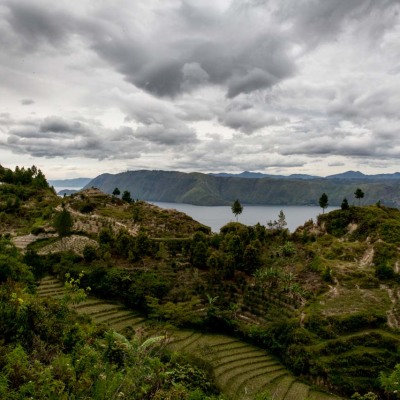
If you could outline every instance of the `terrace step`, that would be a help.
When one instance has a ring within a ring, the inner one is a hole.
[[[238,372],[234,375],[222,386],[228,395],[234,397],[240,394],[244,394],[250,400],[255,393],[259,392],[262,383],[267,383],[280,376],[287,375],[287,370],[283,366],[268,370],[266,369],[252,369],[244,372],[242,371]],[[296,400],[303,400],[306,398],[299,398]]]
[[[114,322],[112,326],[114,330],[119,331],[123,330],[125,328],[130,327],[135,330],[141,327],[145,324],[145,319],[140,317],[136,317],[138,318],[130,318],[116,323]]]
[[[285,400],[291,400],[306,399],[308,396],[309,390],[309,386],[303,383],[297,381],[292,384],[284,399]]]
[[[273,380],[267,385],[263,387],[262,386],[262,390],[266,390],[270,393],[274,400],[284,400],[286,395],[290,389],[295,379],[293,376],[289,375],[285,375],[283,376]]]
[[[332,400],[338,400],[338,397],[315,390],[310,390],[309,386],[298,381],[274,358],[269,355],[266,351],[236,339],[222,335],[204,334],[192,331],[178,331],[171,334],[172,340],[167,346],[174,351],[191,352],[210,363],[218,386],[228,398],[246,400],[252,400],[257,393],[262,393],[267,389],[273,396],[274,400]],[[90,316],[94,322],[107,324],[117,331],[130,327],[137,330],[147,324],[144,318],[118,303],[90,297],[81,303],[70,307],[79,313]],[[65,295],[65,289],[59,281],[51,277],[43,279],[37,290],[39,296],[57,297]]]
[[[179,347],[178,351],[186,351],[190,349],[192,349],[202,336],[202,334],[200,333],[194,333],[194,335],[190,336],[191,337],[181,343],[180,348]]]

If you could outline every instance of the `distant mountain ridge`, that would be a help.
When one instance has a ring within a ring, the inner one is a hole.
[[[232,177],[254,179],[266,178],[287,179],[320,179],[325,178],[320,176],[304,174],[279,175],[267,174],[256,172],[245,171],[237,174],[225,173],[214,173],[208,174],[213,176],[228,177]],[[389,174],[382,174],[366,175],[359,171],[347,171],[342,173],[331,175],[326,176],[325,179],[360,179],[369,180],[392,179],[400,179],[400,172],[397,172]]]
[[[306,178],[292,177],[279,178],[270,176],[255,178],[232,176],[228,174],[222,176],[199,173],[187,173],[172,171],[160,171],[141,170],[112,174],[103,174],[90,181],[85,187],[94,186],[107,193],[112,193],[117,186],[122,191],[126,190],[130,191],[132,198],[150,201],[184,203],[198,205],[229,205],[237,198],[244,204],[275,205],[318,205],[318,199],[324,191],[329,197],[329,205],[336,206],[340,205],[345,196],[351,204],[355,204],[354,193],[357,188],[361,188],[365,194],[362,204],[373,204],[379,201],[383,204],[396,207],[400,205],[400,173],[367,176],[363,177],[358,173],[348,173],[333,175],[327,178],[315,177]],[[245,174],[254,174],[249,172]]]

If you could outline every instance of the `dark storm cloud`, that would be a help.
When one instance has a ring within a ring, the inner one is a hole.
[[[104,10],[100,11],[88,21],[79,21],[80,29],[89,40],[91,48],[124,76],[127,81],[154,95],[174,97],[204,85],[218,85],[224,87],[228,97],[235,97],[239,94],[272,87],[295,72],[295,64],[288,54],[288,43],[279,26],[264,23],[263,16],[266,11],[262,6],[256,7],[245,3],[241,6],[233,5],[222,12],[217,12],[212,7],[196,6],[182,0],[178,6],[167,6],[162,11],[158,10],[150,12],[148,27],[144,28],[139,15],[135,15],[135,6],[130,3],[124,4],[132,10],[126,13],[124,7],[115,7],[108,13]]]
[[[98,159],[122,159],[137,158],[148,152],[177,148],[182,150],[196,143],[197,141],[196,133],[185,125],[167,127],[154,123],[141,126],[135,130],[130,127],[122,127],[118,129],[108,129],[91,122],[71,121],[58,117],[52,116],[40,121],[26,121],[14,122],[15,127],[9,130],[5,139],[0,141],[0,147],[6,148],[18,154],[30,154],[31,156],[52,158],[57,157],[84,157]]]
[[[100,158],[105,158],[106,147],[100,136],[95,134],[89,126],[77,121],[68,121],[62,118],[56,117],[48,117],[41,121],[15,121],[13,128],[9,130],[7,138],[0,145],[9,149],[18,154],[28,153],[32,156],[43,157],[55,157],[80,156]]]
[[[39,46],[48,44],[55,47],[63,45],[75,28],[75,24],[74,20],[69,13],[57,8],[54,4],[46,7],[45,3],[36,3],[22,0],[20,1],[5,1],[2,7],[5,7],[3,24],[7,24],[6,28],[17,34],[12,38],[14,43],[8,43],[15,50],[20,49],[26,52],[36,51]],[[10,40],[9,32],[1,31],[5,34],[3,41],[7,38]]]
[[[0,118],[0,146],[16,153],[42,157],[85,157],[93,159],[132,159],[149,156],[165,161],[169,156],[176,161],[175,167],[211,169],[256,169],[303,166],[304,160],[317,159],[338,166],[342,159],[400,157],[399,122],[398,111],[400,104],[399,0],[268,0],[197,1],[193,0],[97,1],[4,0],[0,5],[0,92],[4,98],[13,97],[0,110],[10,114]]]
[[[56,133],[69,134],[81,134],[89,131],[78,121],[67,121],[61,118],[57,117],[49,117],[44,119],[39,128],[40,132],[45,133],[53,133],[58,134]]]

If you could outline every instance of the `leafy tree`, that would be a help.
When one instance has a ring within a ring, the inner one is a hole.
[[[400,392],[400,364],[396,364],[394,371],[392,372],[388,375],[386,375],[382,372],[379,377],[379,378],[381,385],[387,393],[394,394],[396,394]]]
[[[112,194],[114,196],[119,196],[121,192],[120,191],[117,186],[113,191]]]
[[[207,255],[208,249],[206,243],[200,241],[200,242],[196,243],[192,251],[192,262],[193,266],[199,268],[203,268],[206,266],[207,260]]]
[[[285,228],[287,224],[285,215],[283,211],[284,210],[280,210],[278,217],[277,226],[278,229],[281,230]]]
[[[358,199],[358,203],[360,206],[360,202],[363,197],[364,199],[364,192],[359,188],[358,187],[354,193],[356,199]]]
[[[344,210],[348,210],[349,208],[349,206],[347,198],[344,198],[341,204],[341,209]]]
[[[250,245],[247,245],[244,252],[243,261],[243,268],[247,273],[251,274],[261,267],[260,251],[252,244],[248,244]]]
[[[71,233],[72,225],[73,227],[73,219],[70,212],[64,208],[63,208],[61,212],[57,214],[53,225],[57,232],[60,238],[67,236]]]
[[[135,249],[137,253],[140,258],[146,255],[148,252],[150,248],[150,240],[148,236],[144,230],[140,230],[138,234],[135,239]]]
[[[91,262],[97,258],[97,253],[96,249],[92,246],[88,245],[86,245],[83,250],[83,256],[85,261],[87,262]]]
[[[328,195],[327,197],[326,193],[323,193],[320,198],[319,201],[319,205],[323,210],[323,214],[324,212],[324,211],[328,206],[329,205],[328,200]]]
[[[34,186],[38,188],[49,188],[48,183],[45,177],[45,176],[41,170],[37,170],[35,166],[32,166],[31,170],[34,171],[33,174],[34,177],[33,182]]]
[[[104,229],[101,229],[98,235],[98,241],[100,245],[110,245],[110,247],[113,243],[113,235],[110,229],[106,228],[102,228]]]
[[[129,191],[125,190],[122,195],[122,200],[126,202],[131,203],[132,201],[131,195]]]
[[[243,207],[237,198],[231,207],[231,209],[233,213],[236,217],[237,222],[238,220],[238,215],[242,213],[243,209]]]

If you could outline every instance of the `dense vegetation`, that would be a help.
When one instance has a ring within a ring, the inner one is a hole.
[[[135,197],[143,200],[194,204],[199,205],[230,205],[236,198],[243,204],[290,205],[318,205],[318,200],[322,192],[328,193],[330,206],[339,206],[345,196],[349,201],[354,198],[354,191],[357,186],[366,193],[362,204],[374,204],[379,201],[388,206],[398,206],[400,202],[399,193],[400,179],[381,179],[377,180],[365,179],[327,179],[323,178],[315,179],[280,179],[269,177],[255,179],[216,176],[198,173],[187,173],[167,171],[129,171],[117,174],[104,174],[97,177],[90,182],[87,187],[94,186],[111,195],[115,187],[124,188],[132,193]]]
[[[0,345],[0,399],[125,399],[213,399],[220,398],[206,371],[196,365],[196,360],[191,360],[166,350],[164,336],[144,338],[134,335],[128,339],[103,325],[94,325],[71,310],[69,305],[85,297],[84,291],[79,288],[81,273],[75,278],[65,274],[67,293],[60,300],[35,296],[36,280],[57,266],[58,259],[61,263],[77,256],[56,254],[50,259],[39,257],[35,251],[29,250],[24,255],[11,243],[9,234],[4,234],[0,240]],[[46,185],[36,185],[35,179],[24,182],[23,190],[16,176],[20,170],[13,173],[13,182],[1,185],[3,202],[11,194],[22,201],[20,208],[15,211],[14,221],[7,221],[11,230],[18,228],[35,227],[37,221],[32,214],[38,203],[38,198],[49,198],[43,209],[60,202]],[[58,213],[52,212],[59,227],[67,221],[59,216],[67,213],[65,208]],[[63,229],[61,237],[69,233]],[[86,249],[85,255],[94,254]],[[48,227],[44,223],[43,232]],[[23,193],[24,198],[16,197]]]
[[[226,224],[217,235],[180,213],[159,209],[141,201],[120,199],[116,193],[112,197],[93,189],[63,199],[57,198],[47,185],[34,185],[35,172],[32,180],[21,185],[18,180],[0,185],[0,205],[4,207],[18,199],[18,207],[1,211],[2,235],[0,246],[1,318],[0,357],[0,394],[9,398],[65,398],[113,398],[200,399],[216,396],[211,377],[198,361],[167,351],[162,333],[172,326],[204,332],[227,333],[266,349],[296,374],[311,383],[346,396],[359,392],[355,398],[396,398],[400,359],[400,316],[399,256],[400,238],[400,210],[380,205],[352,206],[319,216],[315,224],[311,220],[292,234],[287,231],[284,213],[266,225],[245,226],[237,222]],[[135,310],[155,323],[154,334],[157,339],[149,340],[128,329],[118,335],[103,325],[97,326],[71,311],[67,304],[83,294],[76,286],[91,287],[90,294]],[[72,295],[59,300],[34,296],[36,281],[49,274],[64,280]],[[258,366],[249,370],[242,353],[231,354],[238,359],[224,377],[229,396],[235,398],[233,382],[237,367],[252,374]],[[260,377],[266,371],[281,371],[274,360],[267,360],[260,355]],[[244,346],[236,344],[217,344],[222,351]],[[284,375],[281,388],[293,385],[294,380]],[[186,347],[194,352],[195,338],[188,337]],[[30,243],[21,244],[21,235],[30,233]],[[9,241],[13,235],[13,242],[23,248],[23,254]],[[296,383],[298,390],[308,394],[306,387]],[[223,371],[225,361],[218,368]]]

